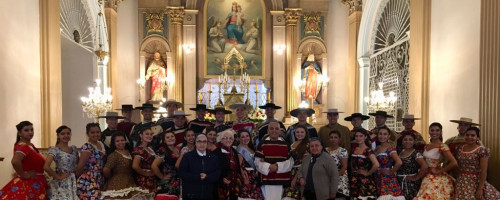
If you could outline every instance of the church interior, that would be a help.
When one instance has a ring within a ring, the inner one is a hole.
[[[71,144],[78,146],[86,142],[85,125],[108,111],[115,111],[125,104],[140,106],[148,102],[158,107],[169,98],[184,104],[181,109],[190,114],[189,121],[197,114],[189,109],[203,103],[209,108],[244,102],[254,108],[248,114],[251,120],[264,121],[264,111],[257,107],[271,102],[283,108],[276,111],[276,118],[288,126],[296,122],[289,112],[298,107],[312,108],[316,112],[307,121],[318,128],[328,123],[325,111],[335,108],[341,111],[339,123],[351,128],[351,124],[343,119],[353,113],[366,114],[382,109],[395,117],[387,121],[387,126],[398,132],[403,130],[402,118],[406,113],[418,117],[414,129],[422,134],[425,140],[429,140],[428,127],[431,122],[443,123],[443,140],[457,135],[457,125],[449,120],[466,117],[481,125],[481,142],[491,150],[489,162],[488,181],[499,189],[500,185],[500,172],[493,169],[500,164],[500,137],[496,132],[500,127],[500,56],[500,3],[496,0],[26,0],[20,1],[6,0],[0,8],[0,21],[4,28],[0,33],[0,74],[4,75],[0,80],[0,110],[4,113],[0,118],[0,136],[4,142],[0,152],[1,161],[0,182],[2,186],[10,180],[14,171],[11,166],[12,147],[16,138],[15,125],[22,120],[33,121],[35,133],[32,143],[42,149],[56,144],[56,128],[64,124],[73,130]],[[375,124],[373,117],[362,125],[368,129],[374,128]],[[134,122],[141,122],[141,112],[136,109],[133,113]],[[163,108],[154,114],[157,120],[167,111]],[[106,123],[101,119],[100,124],[105,127]]]

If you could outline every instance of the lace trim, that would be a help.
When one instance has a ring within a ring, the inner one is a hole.
[[[145,193],[149,193],[149,191],[138,187],[131,187],[127,188],[119,190],[111,190],[103,191],[101,194],[101,198],[104,199],[106,199],[103,197],[112,197],[110,198],[119,197],[124,197],[129,195],[129,193],[136,191],[136,192]]]

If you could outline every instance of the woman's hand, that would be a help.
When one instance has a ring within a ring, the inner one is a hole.
[[[483,192],[484,191],[483,188],[478,188],[476,194],[476,198],[479,200],[484,199]]]
[[[430,173],[437,175],[443,173],[442,169],[440,168],[431,168],[430,171]]]
[[[363,169],[361,169],[357,171],[357,173],[362,175],[364,176],[368,176],[371,175],[367,173],[369,172]]]
[[[55,174],[57,175],[53,177],[58,180],[62,180],[68,177],[69,177],[70,174],[66,172],[67,173]]]
[[[250,184],[248,176],[248,173],[244,170],[243,169],[242,174],[243,180],[245,185],[246,185]]]
[[[304,187],[306,183],[305,184],[305,179],[304,178],[300,178],[300,180],[299,181],[301,186]]]
[[[168,174],[163,176],[162,179],[162,180],[166,181],[171,180],[169,179],[173,176],[171,175],[173,174],[169,173]]]
[[[25,171],[19,176],[24,179],[29,179],[37,176],[37,173],[34,171]]]
[[[223,182],[224,184],[229,185],[231,182],[229,179],[225,178],[223,178]]]
[[[291,186],[290,186],[293,190],[296,186],[296,183],[297,179],[298,178],[294,177],[291,182]]]

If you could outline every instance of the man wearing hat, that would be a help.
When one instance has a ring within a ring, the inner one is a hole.
[[[376,127],[371,130],[372,134],[370,136],[373,142],[377,141],[377,137],[379,128],[383,127],[387,127],[385,123],[386,123],[387,118],[393,118],[393,116],[392,115],[388,115],[386,111],[377,111],[374,113],[370,113],[368,114],[375,117],[375,121]],[[397,134],[394,130],[390,129],[388,130],[391,130],[389,141],[391,143],[395,145],[396,140],[397,138]]]
[[[183,106],[183,104],[172,99],[170,99],[161,105],[164,106],[166,108],[167,112],[167,117],[163,117],[159,119],[156,123],[158,125],[162,126],[163,130],[165,130],[173,126],[173,118],[169,116],[172,116],[174,112]]]
[[[133,105],[129,104],[123,104],[121,107],[121,109],[116,109],[122,111],[122,116],[125,118],[120,122],[119,122],[116,129],[126,134],[127,137],[129,137],[132,129],[136,124],[131,120],[132,116],[132,111],[134,110]]]
[[[173,125],[170,127],[166,129],[162,129],[162,127],[158,125],[152,127],[153,135],[153,139],[151,143],[151,145],[155,151],[157,149],[163,141],[165,133],[168,132],[173,132],[175,136],[176,140],[176,145],[184,142],[184,136],[187,129],[188,129],[186,116],[190,116],[190,114],[187,114],[183,111],[174,111],[174,113],[170,116],[169,117],[173,119]]]
[[[322,113],[327,113],[328,124],[320,128],[318,134],[322,141],[325,146],[326,147],[330,147],[331,143],[329,139],[330,137],[330,132],[333,131],[338,131],[341,135],[341,137],[340,146],[344,148],[349,151],[350,151],[351,135],[349,130],[348,127],[342,125],[338,123],[339,113],[343,113],[344,112],[339,112],[337,108],[331,108],[333,109],[328,109],[328,111]]]
[[[346,149],[350,152],[351,152],[356,148],[358,144],[355,141],[354,135],[355,135],[356,130],[362,129],[367,131],[369,135],[373,135],[373,133],[371,133],[371,131],[364,129],[362,126],[363,121],[368,119],[371,117],[364,115],[363,115],[360,113],[354,113],[343,119],[346,121],[350,121],[353,126],[353,128],[350,132],[350,138],[351,142],[350,149]]]
[[[289,144],[293,144],[296,141],[294,131],[296,126],[301,125],[302,125],[306,126],[308,130],[309,138],[316,137],[318,137],[317,131],[315,127],[308,123],[307,122],[307,117],[311,117],[315,112],[313,109],[309,108],[296,108],[290,112],[291,115],[299,119],[297,123],[290,126],[289,127],[286,133],[286,137],[285,139]]]
[[[193,120],[188,123],[188,128],[194,130],[195,134],[197,135],[203,133],[203,130],[207,127],[209,127],[213,125],[211,122],[205,120],[205,114],[207,113],[207,109],[205,104],[197,104],[195,108],[190,108],[190,110],[196,111],[196,119]]]
[[[414,130],[413,128],[415,124],[415,120],[419,120],[421,118],[415,118],[414,115],[410,114],[405,114],[407,115],[404,115],[402,119],[403,119],[402,124],[405,128],[404,130],[399,133],[397,141],[397,149],[399,153],[403,148],[402,141],[403,138],[399,137],[406,133],[410,133],[414,135],[415,137],[415,149],[421,152],[423,152],[426,144],[421,134]]]
[[[266,119],[266,120],[258,124],[256,129],[258,134],[257,136],[255,145],[258,145],[262,138],[267,134],[268,126],[270,122],[277,122],[280,124],[280,128],[282,132],[281,137],[284,137],[286,132],[286,128],[283,123],[275,119],[274,117],[277,109],[281,109],[281,107],[277,106],[273,103],[267,103],[263,106],[259,106],[260,109],[265,109]]]
[[[241,103],[237,103],[229,106],[229,108],[235,110],[236,118],[236,119],[233,123],[232,127],[236,132],[240,130],[245,129],[251,133],[253,132],[255,128],[255,124],[247,118],[247,110],[249,110],[253,108],[249,105]]]
[[[229,110],[226,110],[224,106],[216,106],[214,109],[210,110],[208,110],[208,112],[215,115],[215,118],[216,120],[212,127],[216,130],[217,133],[219,133],[227,129],[232,128],[232,122],[224,122],[226,113],[227,114],[231,114],[233,112]]]
[[[126,117],[119,116],[117,112],[106,112],[106,115],[104,116],[100,116],[97,118],[105,118],[106,120],[107,128],[103,131],[102,132],[101,136],[100,141],[104,143],[106,151],[107,150],[109,150],[110,145],[111,137],[117,130],[118,119],[123,119]]]
[[[456,120],[450,120],[450,122],[456,123],[458,124],[457,129],[459,133],[458,135],[450,138],[446,140],[445,145],[446,143],[449,147],[452,154],[455,155],[455,151],[457,146],[461,144],[465,144],[465,134],[468,128],[469,128],[473,126],[480,126],[479,124],[472,122],[474,121],[470,118],[462,117],[460,119]]]
[[[140,142],[139,132],[143,130],[145,128],[150,128],[155,124],[152,120],[153,116],[153,111],[157,109],[152,104],[148,103],[145,103],[141,106],[135,108],[141,110],[141,113],[143,117],[143,121],[133,127],[131,132],[130,137],[131,144],[135,147],[135,146],[139,140]]]

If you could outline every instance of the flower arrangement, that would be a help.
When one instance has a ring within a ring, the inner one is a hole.
[[[207,112],[205,115],[204,119],[210,122],[214,122],[216,121],[215,114],[214,114]]]
[[[254,110],[248,115],[250,121],[252,121],[256,123],[259,123],[264,121],[268,118],[267,117],[264,112],[264,111],[259,108],[258,108]]]

